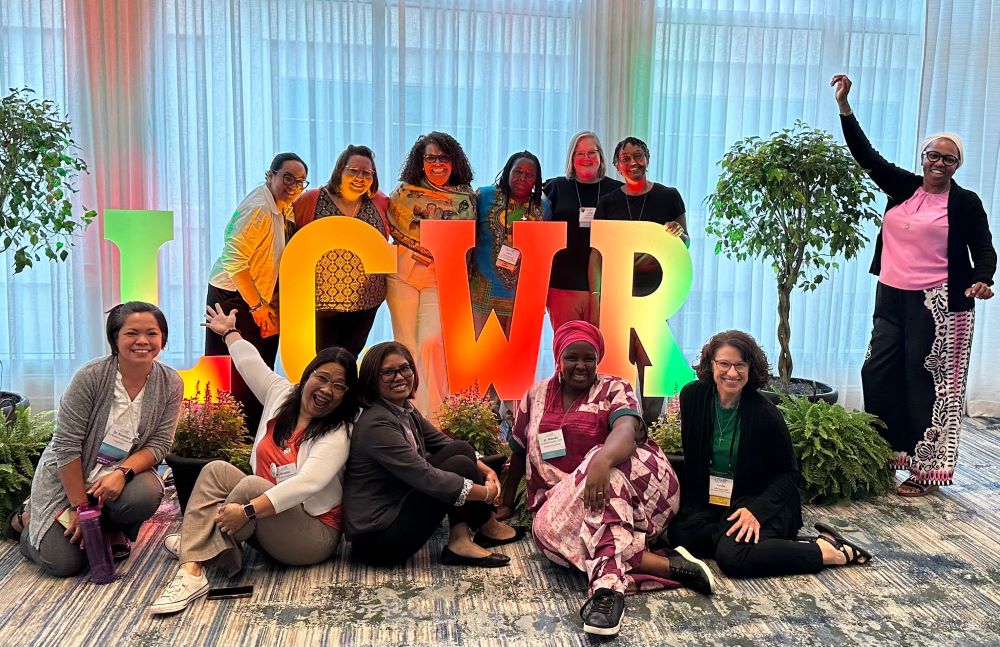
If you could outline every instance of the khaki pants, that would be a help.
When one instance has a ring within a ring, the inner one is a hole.
[[[181,529],[180,563],[195,562],[217,565],[231,576],[240,570],[242,562],[241,542],[248,542],[280,563],[296,566],[316,564],[329,558],[335,553],[342,533],[305,512],[301,504],[273,516],[249,522],[232,536],[223,533],[214,523],[217,507],[224,503],[244,504],[267,491],[274,485],[262,477],[245,475],[237,468],[223,461],[214,461],[203,468],[196,483],[183,518]]]

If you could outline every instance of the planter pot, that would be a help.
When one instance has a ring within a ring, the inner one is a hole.
[[[195,458],[179,456],[171,453],[166,455],[165,460],[172,470],[173,474],[175,487],[182,514],[185,510],[189,499],[202,468],[209,463],[216,460],[225,460],[221,458]]]
[[[5,391],[0,391],[0,420],[5,420],[12,423],[16,417],[16,411],[20,408],[28,408],[30,404],[29,400],[25,397],[16,393]]]
[[[677,476],[679,481],[683,479],[683,475],[685,463],[685,457],[681,454],[666,454],[667,459]]]
[[[791,377],[788,394],[794,397],[806,397],[812,402],[822,400],[834,405],[840,397],[838,391],[830,386],[818,381]],[[777,393],[773,390],[779,382],[777,377],[772,376],[771,380],[768,386],[759,391],[762,395],[774,404],[778,404],[780,399]]]

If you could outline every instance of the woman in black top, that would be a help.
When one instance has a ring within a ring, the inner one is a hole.
[[[872,555],[821,522],[815,525],[821,534],[813,541],[795,540],[802,521],[798,489],[799,467],[782,413],[757,391],[768,382],[770,370],[765,354],[749,334],[732,330],[715,334],[703,348],[697,371],[698,379],[686,385],[680,392],[681,431],[685,463],[681,478],[681,510],[667,529],[672,546],[683,546],[696,557],[714,558],[722,572],[731,577],[756,577],[819,572],[826,566],[868,562]]]
[[[878,276],[871,341],[861,374],[866,411],[880,417],[887,424],[882,433],[896,453],[889,466],[909,471],[909,477],[896,489],[899,496],[920,497],[952,483],[957,457],[974,320],[974,299],[990,299],[997,258],[983,204],[975,193],[961,187],[951,178],[964,161],[961,139],[947,132],[927,137],[920,147],[923,176],[890,164],[872,147],[847,102],[852,81],[843,74],[832,78],[846,142],[856,160],[888,198],[885,216],[877,240],[870,272]]]

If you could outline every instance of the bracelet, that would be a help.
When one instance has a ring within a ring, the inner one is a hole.
[[[260,300],[256,305],[252,306],[249,307],[249,311],[252,313],[256,312],[258,310],[265,305],[264,299],[260,298]]]
[[[226,338],[229,334],[234,333],[240,333],[240,331],[236,328],[230,328],[221,334],[221,337],[224,342]]]
[[[490,487],[489,483],[483,484],[486,489],[486,494],[483,500],[483,502],[487,502],[491,501],[490,492]]]

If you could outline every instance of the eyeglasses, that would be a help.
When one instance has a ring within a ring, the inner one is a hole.
[[[299,179],[290,173],[286,172],[282,174],[281,179],[286,187],[295,187],[299,189],[304,189],[310,184],[305,178]]]
[[[318,385],[319,389],[328,386],[335,392],[339,394],[344,394],[350,389],[344,382],[330,382],[328,377],[320,373],[314,373],[310,379],[314,380]]]
[[[943,155],[936,151],[925,151],[923,154],[927,161],[934,163],[941,161],[947,167],[954,166],[959,162],[959,158],[952,155]]]
[[[645,153],[641,151],[634,151],[631,155],[627,154],[621,155],[618,158],[618,163],[624,165],[631,164],[633,161],[641,163],[647,159],[647,157]]]
[[[579,160],[590,160],[599,159],[601,153],[597,150],[592,150],[590,151],[585,151],[575,152],[573,158]]]
[[[435,155],[425,154],[423,158],[424,163],[429,164],[446,164],[451,162],[451,156],[443,154],[439,155]]]
[[[391,383],[395,378],[397,374],[405,379],[411,377],[414,373],[413,367],[408,364],[404,364],[399,367],[380,370],[379,373],[380,378],[383,383]]]
[[[713,360],[713,362],[719,370],[724,373],[728,373],[730,369],[735,368],[738,374],[746,374],[749,369],[749,364],[746,362],[740,362],[734,363],[727,360]]]
[[[373,170],[364,169],[355,167],[345,167],[344,172],[348,177],[361,178],[368,180],[373,180],[375,174]]]

